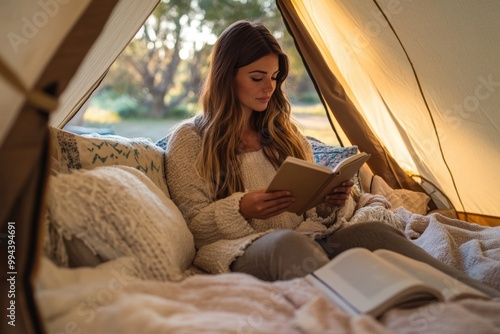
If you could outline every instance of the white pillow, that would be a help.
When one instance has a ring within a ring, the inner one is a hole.
[[[135,257],[141,265],[144,278],[162,280],[180,280],[184,278],[183,273],[193,261],[195,253],[193,237],[181,213],[171,200],[145,175],[132,167],[122,166],[105,166],[89,170],[74,170],[67,174],[59,174],[50,178],[47,202],[50,225],[66,240],[77,238],[99,257],[105,261],[125,256]]]
[[[428,212],[428,202],[430,201],[430,197],[425,193],[413,191],[405,189],[394,189],[389,186],[382,177],[375,175],[373,177],[370,193],[385,196],[391,204],[393,210],[394,210],[401,206],[411,212],[424,215]]]

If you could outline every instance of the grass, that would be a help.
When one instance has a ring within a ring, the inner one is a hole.
[[[150,138],[151,140],[156,141],[164,137],[180,122],[180,120],[160,119],[162,120],[142,119],[125,119],[117,122],[109,123],[105,123],[85,122],[83,126],[95,128],[106,128],[111,130],[114,134],[129,138],[142,137]]]
[[[178,119],[122,119],[114,112],[93,107],[89,107],[85,113],[82,126],[96,128],[104,128],[112,130],[114,134],[130,138],[137,137],[147,137],[154,141],[161,139],[166,135],[182,120]],[[310,106],[302,105],[296,105],[292,106],[292,117],[299,125],[304,135],[315,137],[330,145],[339,145],[322,105],[319,104]]]

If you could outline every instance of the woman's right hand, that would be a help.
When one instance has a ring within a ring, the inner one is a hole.
[[[243,196],[240,202],[240,214],[247,219],[253,218],[260,219],[266,219],[282,213],[293,203],[295,199],[289,191],[282,191],[268,192],[264,189],[259,191],[249,192]]]

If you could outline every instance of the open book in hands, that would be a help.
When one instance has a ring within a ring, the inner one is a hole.
[[[301,215],[308,210],[322,203],[326,195],[332,192],[334,188],[339,186],[345,181],[350,180],[365,162],[369,159],[370,155],[366,153],[360,153],[341,160],[333,169],[300,159],[292,157],[287,157],[277,172],[267,189],[268,192],[282,190],[289,190],[295,198],[294,203],[286,210]]]
[[[463,283],[427,264],[385,249],[380,249],[373,252],[363,248],[352,248],[340,254],[323,267],[308,275],[306,279],[323,293],[332,302],[352,315],[363,314],[370,314],[377,317],[393,307],[415,307],[433,301],[451,301],[469,297],[489,299],[487,295]]]

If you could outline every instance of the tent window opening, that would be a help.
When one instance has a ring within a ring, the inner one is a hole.
[[[174,3],[162,0],[109,69],[107,73],[88,99],[69,122],[65,124],[64,129],[77,134],[97,133],[103,135],[112,134],[130,138],[146,137],[156,141],[164,137],[180,122],[201,112],[198,102],[199,92],[206,73],[212,47],[218,35],[229,25],[236,20],[245,19],[263,22],[271,30],[290,59],[291,72],[285,84],[285,90],[292,105],[292,116],[306,136],[311,136],[331,145],[339,145],[326,114],[325,109],[305,68],[274,1],[263,0],[231,1],[231,5],[221,7],[218,1],[211,2],[194,0],[190,2]]]

